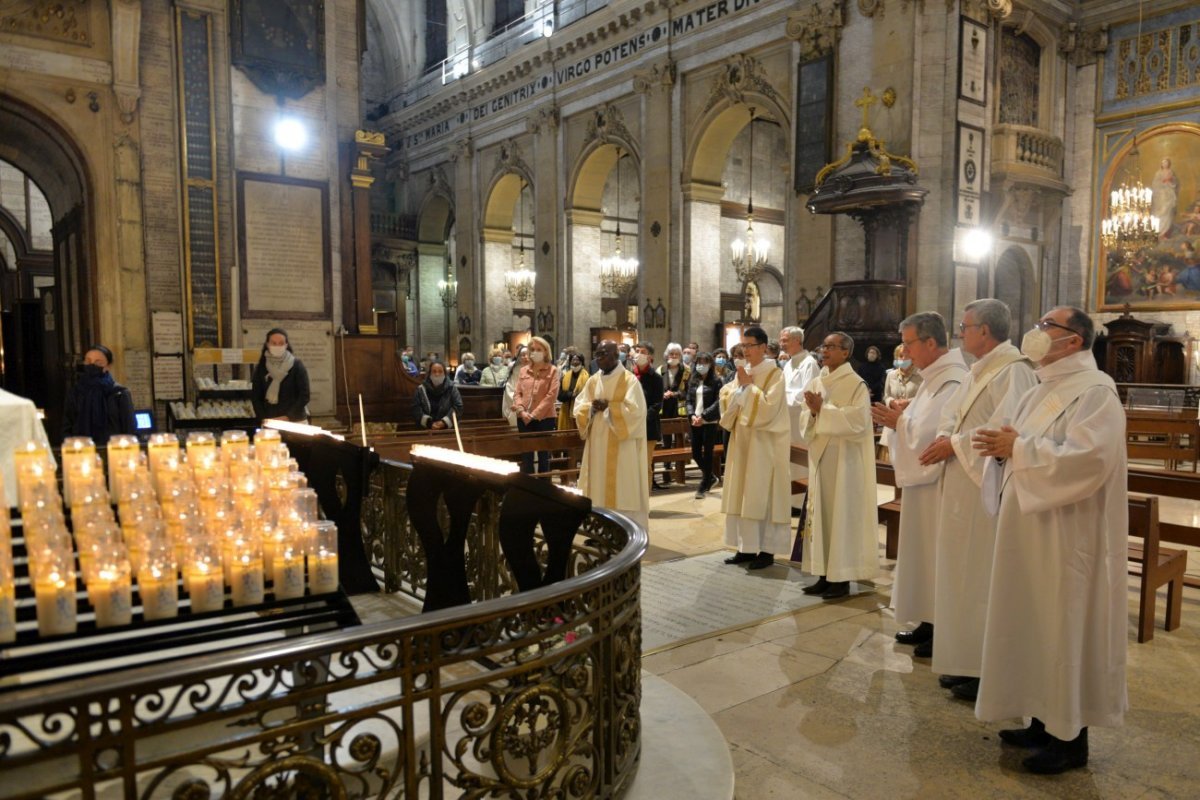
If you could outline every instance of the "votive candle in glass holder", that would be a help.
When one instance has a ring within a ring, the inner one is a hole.
[[[150,435],[147,444],[148,465],[152,474],[156,479],[160,470],[166,468],[169,462],[173,461],[176,469],[178,467],[181,451],[179,439],[175,433],[155,433]]]
[[[87,436],[74,436],[64,439],[61,450],[64,481],[63,499],[69,504],[77,484],[86,480],[93,467],[96,450],[93,440]]]
[[[56,473],[45,449],[29,450],[23,448],[35,444],[31,442],[14,452],[19,503],[24,516],[25,509],[41,503],[48,505],[60,505],[57,487]]]
[[[224,607],[225,597],[224,572],[218,552],[210,542],[200,541],[193,547],[185,573],[185,582],[188,588],[192,613],[201,613],[220,610]]]
[[[283,444],[279,430],[267,428],[260,428],[255,431],[253,443],[255,458],[261,462],[267,461]]]
[[[285,599],[303,597],[305,589],[305,560],[303,551],[284,544],[281,550],[277,552],[274,559],[273,584],[273,590],[276,599]]]
[[[16,637],[16,618],[15,589],[12,548],[11,543],[7,537],[0,536],[0,643],[13,642]]]
[[[336,524],[328,520],[322,520],[315,523],[314,541],[309,556],[309,586],[313,594],[323,594],[337,591],[339,583],[338,566],[338,536]]]
[[[227,430],[222,433],[220,447],[222,459],[228,464],[248,460],[251,453],[251,446],[250,439],[245,431],[237,430]]]
[[[76,598],[76,578],[71,554],[60,549],[46,551],[37,559],[33,582],[36,599],[36,610],[39,635],[48,636],[74,633],[77,627]]]
[[[144,620],[152,620],[177,617],[178,611],[178,598],[177,575],[173,550],[167,541],[163,539],[153,543],[147,550],[144,563],[137,575],[139,594],[142,603]]]
[[[264,599],[264,577],[261,547],[254,537],[238,539],[234,545],[233,556],[230,565],[230,577],[231,595],[234,606],[261,604]]]
[[[97,627],[103,628],[129,625],[132,620],[131,568],[129,561],[119,549],[114,549],[102,563],[87,587],[87,597],[94,610]]]
[[[129,435],[118,435],[110,438],[107,444],[107,454],[109,474],[109,492],[115,498],[120,496],[121,481],[130,473],[137,462],[135,456],[140,453],[140,447],[137,437]]]

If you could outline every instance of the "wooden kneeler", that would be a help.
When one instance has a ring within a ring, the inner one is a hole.
[[[1141,575],[1139,592],[1138,643],[1145,643],[1153,638],[1158,588],[1166,584],[1168,588],[1164,630],[1172,631],[1178,628],[1181,622],[1182,593],[1187,556],[1187,551],[1160,547],[1159,511],[1158,496],[1139,497],[1131,495],[1129,499],[1129,536],[1144,539],[1141,544],[1130,542],[1128,548],[1128,561],[1142,565],[1140,571],[1130,570],[1130,574]]]

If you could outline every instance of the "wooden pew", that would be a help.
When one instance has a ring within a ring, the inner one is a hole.
[[[1181,622],[1182,593],[1187,557],[1187,551],[1160,547],[1159,498],[1155,496],[1140,497],[1131,495],[1129,499],[1129,536],[1143,538],[1143,544],[1130,543],[1128,547],[1128,560],[1141,565],[1141,570],[1130,574],[1140,574],[1138,630],[1138,642],[1143,643],[1153,638],[1156,612],[1157,590],[1165,584],[1168,588],[1164,630],[1171,631],[1177,629]]]
[[[685,475],[687,464],[692,460],[691,437],[693,429],[687,416],[661,419],[661,428],[664,446],[656,450],[653,457],[653,463],[671,463],[675,465],[673,473],[674,480],[681,485],[686,484]],[[723,445],[719,443],[714,446],[713,457],[713,474],[715,478],[722,474],[723,454]]]
[[[1193,473],[1197,471],[1197,462],[1200,457],[1200,424],[1195,409],[1186,408],[1177,410],[1133,409],[1126,411],[1126,429],[1127,455],[1128,459],[1162,460],[1168,470],[1175,470],[1181,462],[1190,462]]]

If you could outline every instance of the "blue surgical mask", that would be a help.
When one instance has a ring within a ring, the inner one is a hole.
[[[906,369],[910,367],[912,363],[911,359],[905,359],[901,360],[894,360],[894,366],[899,369]]]
[[[727,360],[723,357],[717,357],[715,360],[715,364],[719,367],[725,367],[727,364]]]
[[[620,353],[619,351],[619,360],[622,364],[623,363],[627,360],[627,355],[625,352],[621,351]]]

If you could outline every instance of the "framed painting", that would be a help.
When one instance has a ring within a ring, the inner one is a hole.
[[[1102,172],[1095,204],[1096,216],[1093,227],[1094,245],[1098,256],[1095,269],[1097,310],[1177,310],[1200,309],[1200,125],[1180,122],[1156,126],[1138,134],[1135,149],[1131,130],[1101,133]],[[1105,247],[1100,235],[1103,221],[1110,212],[1110,193],[1122,185],[1139,182],[1151,192],[1150,214],[1158,223],[1158,236],[1151,245],[1134,250]]]

